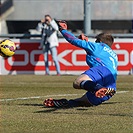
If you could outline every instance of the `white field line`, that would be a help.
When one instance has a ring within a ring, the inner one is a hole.
[[[59,94],[57,95],[52,95],[40,96],[26,97],[16,98],[4,99],[0,99],[0,102],[7,101],[21,100],[35,99],[43,98],[52,97],[60,97],[65,96],[63,97],[70,96],[76,96],[81,94]]]
[[[82,95],[80,94],[59,94],[57,95],[52,95],[40,96],[26,97],[16,98],[4,99],[0,99],[0,102],[9,101],[22,100],[36,99],[44,98],[51,97],[62,97],[73,96]],[[126,93],[129,91],[118,91],[117,94],[122,93]]]

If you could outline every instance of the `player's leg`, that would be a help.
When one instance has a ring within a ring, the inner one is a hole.
[[[92,68],[86,71],[76,79],[73,83],[73,87],[77,89],[83,89],[93,93],[95,93],[96,97],[104,97],[106,95],[110,95],[110,96],[114,95],[115,91],[114,88],[107,88],[103,85],[107,85],[108,82],[108,84],[110,83],[111,85],[111,81],[109,81],[113,79],[113,78],[112,74],[105,68],[101,67],[94,67],[96,68]],[[102,72],[102,76],[101,74]]]
[[[86,94],[85,93],[82,97],[74,99],[70,99],[68,102],[69,107],[88,107],[93,106],[89,101]]]
[[[65,107],[65,108],[80,107],[88,107],[93,106],[89,101],[86,94],[84,94],[81,98],[66,100],[68,99],[54,99],[50,98],[45,100],[43,103],[43,105],[45,105],[47,107],[51,107],[60,108]]]
[[[45,69],[45,74],[48,75],[49,75],[49,62],[47,61],[49,61],[48,57],[49,45],[50,44],[46,44],[43,49],[44,55]]]
[[[53,61],[54,61],[57,73],[57,75],[60,75],[60,66],[58,60],[57,54],[57,50],[56,47],[52,47],[51,49],[50,47],[50,51],[52,56]]]
[[[73,83],[73,87],[76,89],[81,89],[81,84],[80,86],[81,82],[85,81],[89,80],[87,81],[92,81],[92,80],[89,76],[85,74],[82,74],[76,79],[75,80]]]
[[[114,93],[115,92],[116,84],[112,74],[111,73],[107,68],[98,67],[92,68],[86,71],[80,76],[75,80],[73,84],[74,88],[79,89],[83,89],[87,90],[87,92],[83,97],[76,99],[69,100],[69,101],[65,99],[61,99],[57,100],[53,99],[48,99],[44,102],[48,103],[44,105],[48,105],[49,103],[54,103],[49,105],[53,105],[52,106],[56,104],[59,107],[63,107],[65,104],[65,107],[68,107],[68,104],[71,107],[83,106],[87,106],[100,105],[101,103],[110,99]],[[55,107],[57,107],[56,105]],[[113,89],[110,89],[111,88]]]
[[[94,92],[94,89],[97,85],[98,84],[91,79],[93,78],[90,78],[89,74],[88,74],[90,70],[88,70],[86,71],[77,78],[73,83],[73,87],[76,89],[82,89],[92,92]]]

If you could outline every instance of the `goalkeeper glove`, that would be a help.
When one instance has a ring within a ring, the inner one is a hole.
[[[58,21],[57,22],[59,28],[59,32],[60,31],[64,29],[67,30],[67,25],[66,21],[62,20]]]
[[[86,36],[82,33],[81,36],[80,34],[78,38],[82,40],[88,41],[88,37]]]

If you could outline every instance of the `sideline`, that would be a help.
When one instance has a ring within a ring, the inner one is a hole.
[[[77,96],[82,94],[59,94],[57,95],[52,95],[40,96],[26,97],[16,98],[4,99],[0,99],[0,102],[9,101],[22,100],[36,99],[42,98],[53,97],[60,97],[65,96],[63,97],[72,96]],[[115,94],[126,93],[130,91],[128,91],[119,91]]]

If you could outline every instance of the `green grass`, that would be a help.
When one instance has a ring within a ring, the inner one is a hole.
[[[0,121],[1,130],[0,133],[132,133],[133,131],[133,103],[132,99],[133,91],[133,76],[118,76],[117,84],[118,92],[113,98],[99,106],[93,107],[81,107],[66,109],[62,109],[46,108],[42,106],[43,99],[49,98],[50,95],[53,95],[53,98],[65,98],[69,99],[79,97],[86,91],[82,90],[76,90],[72,88],[72,81],[78,76],[57,76],[23,75],[19,75],[13,76],[10,75],[6,76],[0,76],[0,99],[14,99],[10,101],[0,101],[0,108],[1,112]],[[32,97],[36,96],[40,96],[40,98],[36,98],[24,100],[20,99],[16,100],[14,98]],[[76,95],[62,96],[64,94],[78,94]],[[126,91],[126,93],[119,93],[123,91]]]

